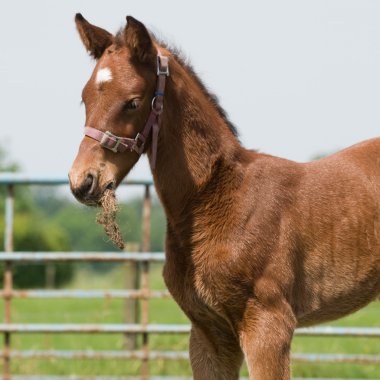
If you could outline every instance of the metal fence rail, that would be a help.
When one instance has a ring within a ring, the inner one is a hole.
[[[112,289],[106,290],[48,290],[40,289],[42,290],[14,290],[10,293],[6,294],[4,291],[0,291],[0,298],[4,298],[8,297],[17,298],[74,298],[86,299],[97,298],[109,298],[136,299],[153,299],[170,298],[170,293],[166,290],[156,290],[145,292],[141,290],[135,290],[133,289],[127,290]]]
[[[0,294],[4,301],[4,323],[0,325],[0,331],[4,336],[3,363],[3,380],[43,379],[50,380],[64,378],[59,376],[11,376],[10,359],[48,359],[52,358],[90,360],[142,360],[142,371],[140,379],[172,380],[185,378],[149,377],[149,360],[189,360],[188,352],[152,351],[149,346],[149,336],[153,334],[189,334],[190,325],[156,324],[149,324],[149,299],[170,298],[167,290],[151,290],[149,284],[150,263],[164,262],[165,258],[164,253],[149,253],[151,201],[150,188],[153,184],[149,181],[130,181],[125,184],[143,186],[145,190],[144,195],[142,229],[143,233],[142,252],[117,253],[113,252],[13,252],[14,185],[68,185],[67,178],[53,177],[49,178],[39,177],[30,177],[0,172],[0,185],[6,186],[5,215],[5,229],[4,252],[0,252],[0,261],[4,267],[4,286]],[[28,290],[14,290],[12,283],[12,268],[15,263],[53,263],[56,262],[128,262],[139,263],[141,281],[139,289],[69,290],[65,289],[59,290],[46,289]],[[117,298],[139,300],[141,307],[141,323],[107,324],[14,324],[11,319],[11,307],[13,298]],[[11,350],[11,334],[34,334],[37,333],[47,334],[54,333],[141,334],[143,338],[142,350],[105,351],[75,350],[68,351],[58,350],[41,351],[37,350]],[[355,337],[380,338],[380,328],[362,328],[313,327],[296,329],[296,336],[325,337]],[[293,353],[292,360],[303,362],[340,362],[370,364],[380,364],[380,355],[358,355]],[[136,377],[123,377],[65,376],[66,379],[116,379],[136,379]]]
[[[140,377],[129,377],[122,376],[124,377],[114,376],[71,376],[67,377],[57,376],[14,376],[12,380],[140,380]],[[171,377],[173,376],[167,377],[153,376],[148,378],[151,380],[194,380],[190,377]],[[347,380],[347,378],[340,378],[336,379],[332,378],[295,378],[292,380]],[[348,379],[351,380],[379,380],[378,378],[374,379],[370,379]],[[239,379],[242,380],[249,380],[245,376]]]
[[[52,358],[67,359],[87,359],[106,360],[110,359],[117,360],[129,360],[134,359],[143,360],[145,357],[143,351],[102,351],[80,350],[72,350],[68,351],[56,350],[41,351],[39,350],[19,351],[13,350],[11,354],[11,358],[34,359],[48,359]],[[338,362],[347,363],[376,364],[380,364],[380,355],[341,354],[306,354],[296,353],[291,355],[292,361],[305,362],[323,362],[334,363]],[[148,360],[189,360],[189,353],[186,351],[150,351],[148,355]]]

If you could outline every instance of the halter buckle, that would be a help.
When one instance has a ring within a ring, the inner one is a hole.
[[[146,139],[142,134],[138,133],[135,138],[134,141],[134,143],[131,148],[131,151],[135,151],[137,154],[141,155],[143,152],[145,144]]]
[[[170,75],[169,70],[169,66],[170,65],[166,64],[166,68],[165,66],[163,70],[161,66],[161,60],[159,55],[157,55],[157,76],[162,75],[164,75],[168,77]],[[161,57],[163,58],[167,61],[167,57]]]
[[[118,152],[118,148],[122,141],[119,137],[112,134],[111,132],[107,131],[103,134],[100,144],[101,146],[110,150],[116,153]],[[107,145],[110,140],[116,142],[114,146],[112,147],[110,147]]]

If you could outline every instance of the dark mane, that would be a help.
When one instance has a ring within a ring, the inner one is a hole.
[[[184,56],[181,51],[181,50],[174,46],[169,44],[152,34],[152,38],[161,46],[170,51],[173,56],[175,57],[179,64],[186,68],[186,69],[199,86],[202,92],[206,95],[218,112],[230,130],[237,139],[238,137],[238,132],[236,126],[229,120],[227,112],[223,109],[219,102],[218,97],[214,93],[210,92],[206,86],[201,80],[188,60]],[[116,34],[115,43],[117,47],[125,46],[124,41],[124,30],[122,29]]]

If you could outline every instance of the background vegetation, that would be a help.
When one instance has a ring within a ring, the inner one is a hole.
[[[23,323],[124,323],[125,304],[122,299],[74,300],[70,299],[58,300],[36,300],[20,299],[14,300],[13,317],[14,322]],[[66,360],[62,359],[38,360],[19,360],[12,360],[12,372],[27,375],[37,374],[98,376],[115,376],[138,375],[140,370],[140,362],[127,360]],[[12,348],[20,350],[99,350],[120,351],[124,350],[125,337],[121,334],[15,334],[12,339]],[[329,338],[316,338],[296,337],[293,343],[292,352],[302,353],[379,354],[379,338],[349,338],[345,337]],[[360,365],[336,363],[293,363],[293,377],[348,379],[380,379],[380,365]],[[70,288],[89,289],[122,288],[126,271],[125,266],[118,266],[106,272],[95,272],[88,268],[79,268],[69,286]],[[173,300],[150,300],[150,323],[162,323],[187,324],[188,320]],[[380,302],[376,302],[359,312],[328,325],[341,326],[352,326],[379,327]],[[188,351],[188,335],[150,335],[151,350]],[[178,362],[155,360],[150,363],[151,373],[158,376],[192,376],[189,363],[183,360]],[[160,265],[154,265],[152,268],[151,289],[164,289]],[[136,347],[141,350],[141,339]],[[242,375],[247,375],[247,370],[243,368]]]
[[[102,227],[95,223],[95,218],[98,210],[86,207],[61,194],[57,188],[41,186],[15,186],[14,246],[14,251],[113,251],[117,250],[105,236]],[[125,227],[123,232],[130,245],[138,249],[141,241],[142,206],[142,198],[137,198],[122,204],[118,218],[121,226]],[[42,264],[34,265],[16,265],[14,271],[14,284],[16,288],[38,288],[46,286],[47,280],[47,266]],[[163,240],[165,228],[165,220],[163,211],[155,197],[152,203],[152,216],[151,251],[163,251]],[[71,264],[61,264],[55,267],[55,286],[61,286],[70,281],[73,275],[73,268]],[[19,167],[16,163],[9,161],[4,150],[0,146],[0,171],[18,171]],[[5,188],[0,185],[0,214],[4,215]],[[4,247],[4,218],[0,217],[0,246]],[[110,269],[114,265],[106,265],[92,264],[93,268],[102,271]],[[0,281],[3,275],[1,270],[0,275]]]

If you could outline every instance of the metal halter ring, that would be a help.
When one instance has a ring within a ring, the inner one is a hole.
[[[151,108],[153,112],[154,112],[158,115],[162,113],[163,109],[163,105],[162,103],[160,109],[156,109],[155,107],[157,96],[155,96],[152,100],[151,104]]]

